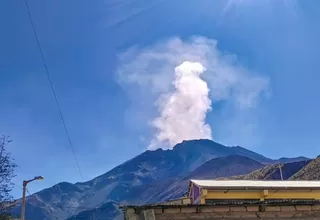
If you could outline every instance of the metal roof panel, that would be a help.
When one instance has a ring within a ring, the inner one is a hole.
[[[278,189],[282,188],[289,189],[287,188],[302,189],[320,189],[320,181],[282,181],[256,180],[252,181],[248,180],[189,180],[193,183],[203,188],[227,189],[257,189],[255,188],[262,189],[272,189],[270,188]]]

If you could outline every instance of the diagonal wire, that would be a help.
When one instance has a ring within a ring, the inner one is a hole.
[[[47,76],[55,101],[57,107],[60,115],[61,120],[63,124],[64,129],[68,139],[69,145],[71,150],[76,164],[78,169],[78,171],[82,180],[84,179],[78,162],[74,149],[68,130],[65,122],[64,118],[58,99],[57,95],[54,88],[52,80],[50,75],[49,70],[45,61],[43,53],[41,46],[35,27],[31,14],[29,6],[27,0],[24,0],[26,8],[27,8],[29,19],[32,26],[33,31],[37,44],[41,57],[43,65],[45,69],[45,72]]]
[[[12,184],[22,190],[23,190],[23,186],[22,188],[20,185],[13,183]],[[29,196],[31,196],[32,195],[28,189],[26,187],[26,191]]]

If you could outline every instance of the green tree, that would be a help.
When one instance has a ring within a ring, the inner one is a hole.
[[[0,220],[6,220],[11,219],[9,213],[8,215],[8,210],[15,204],[11,195],[10,194],[13,188],[12,178],[16,177],[15,176],[15,169],[17,166],[14,160],[11,156],[7,149],[7,148],[11,141],[8,136],[1,136],[0,139]]]

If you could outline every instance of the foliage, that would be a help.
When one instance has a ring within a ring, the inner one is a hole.
[[[0,139],[0,220],[4,219],[8,219],[8,215],[3,213],[5,213],[14,204],[13,199],[10,193],[13,187],[13,184],[11,180],[15,177],[14,171],[17,166],[14,160],[8,152],[7,150],[8,144],[12,141],[6,136],[1,136]]]
[[[8,213],[4,212],[2,213],[0,213],[0,220],[13,220],[12,216]]]

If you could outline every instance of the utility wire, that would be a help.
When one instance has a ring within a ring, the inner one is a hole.
[[[22,191],[23,189],[23,187],[22,187],[17,184],[13,183],[13,185],[21,189]],[[26,187],[26,191],[29,196],[31,196],[32,195],[28,189]]]
[[[81,178],[82,180],[84,179],[78,162],[70,136],[66,125],[62,111],[60,107],[60,106],[57,95],[54,88],[52,80],[50,75],[49,70],[45,61],[43,53],[41,46],[35,27],[30,10],[27,0],[24,0],[26,8],[27,8],[29,18],[33,31],[37,44],[41,57],[43,65],[45,69],[45,72],[47,76],[55,101],[56,104],[60,115],[61,120],[63,124],[64,129],[68,139],[69,145],[71,150],[76,164]]]

